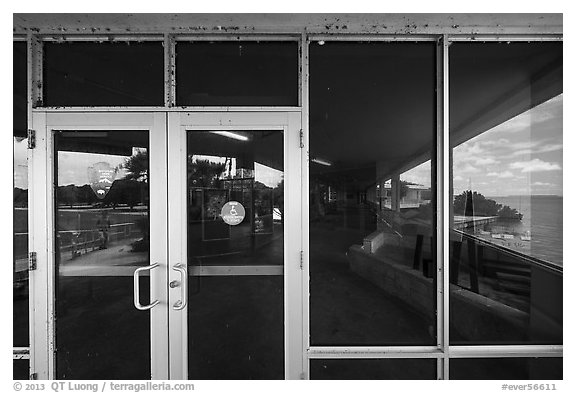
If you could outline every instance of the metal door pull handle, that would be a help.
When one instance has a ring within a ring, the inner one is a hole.
[[[179,272],[181,276],[181,300],[177,301],[173,306],[173,309],[178,311],[182,310],[186,307],[187,303],[187,284],[188,280],[187,273],[187,267],[180,262],[172,267],[173,270]]]
[[[140,290],[139,283],[140,273],[144,271],[149,271],[159,266],[159,262],[151,265],[138,268],[134,272],[134,306],[139,310],[145,311],[149,310],[158,304],[160,302],[157,300],[153,301],[150,305],[140,305]]]

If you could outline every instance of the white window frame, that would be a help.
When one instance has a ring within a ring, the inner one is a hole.
[[[187,264],[187,221],[182,218],[187,216],[186,202],[187,176],[186,156],[187,142],[187,132],[202,131],[240,131],[273,130],[283,131],[284,179],[284,274],[284,373],[286,379],[300,379],[304,371],[302,336],[302,290],[304,273],[301,266],[302,238],[301,233],[302,223],[300,213],[302,206],[301,177],[301,160],[302,150],[300,146],[301,115],[299,108],[294,108],[290,111],[271,111],[193,112],[182,111],[170,112],[168,116],[168,149],[169,239],[170,267],[178,263]],[[188,304],[184,310],[177,311],[169,307],[170,345],[170,379],[188,379],[188,309],[194,305]],[[169,290],[169,304],[172,305],[188,294],[182,294],[179,287]],[[180,273],[170,268],[169,281],[180,281]],[[256,272],[252,268],[251,275]]]
[[[150,264],[157,262],[161,265],[150,272],[151,278],[151,298],[159,300],[159,304],[150,310],[151,361],[151,378],[156,379],[165,379],[169,376],[167,366],[158,360],[167,357],[167,337],[166,322],[167,292],[164,284],[166,280],[167,241],[166,192],[161,191],[167,188],[165,167],[166,157],[166,138],[165,129],[166,115],[162,113],[140,113],[136,112],[110,113],[92,112],[88,113],[60,111],[54,112],[35,109],[33,115],[33,123],[36,134],[36,147],[29,151],[30,229],[30,250],[37,252],[37,269],[30,272],[31,334],[30,368],[36,379],[56,379],[55,297],[56,273],[54,244],[55,224],[54,190],[55,170],[54,131],[59,130],[90,131],[145,130],[149,132],[150,204],[150,237],[155,240],[150,245]]]

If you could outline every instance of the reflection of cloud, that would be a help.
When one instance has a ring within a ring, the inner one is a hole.
[[[486,175],[490,177],[507,178],[513,178],[514,176],[514,174],[513,173],[509,171],[504,171],[506,172],[491,172]]]
[[[493,130],[508,133],[516,133],[537,126],[541,123],[551,120],[556,120],[562,116],[562,111],[563,95],[561,94],[544,103],[525,112],[495,127]]]
[[[475,159],[474,164],[477,165],[485,165],[496,164],[500,162],[491,157],[487,157],[481,158],[483,157],[479,157]]]
[[[529,193],[532,191],[526,188],[530,183],[530,179],[541,181],[531,185],[539,192],[543,192],[545,187],[562,193],[562,112],[563,96],[561,94],[545,102],[456,146],[453,151],[454,189],[468,189],[470,182],[485,195],[502,195]]]
[[[483,146],[489,147],[496,146],[503,146],[508,144],[511,142],[507,139],[505,138],[501,138],[497,140],[482,141],[477,143]]]
[[[563,148],[563,144],[547,144],[537,147],[537,143],[534,143],[530,149],[525,149],[514,151],[512,154],[512,156],[528,155],[542,153],[557,151],[561,151]]]
[[[431,185],[431,169],[430,160],[429,160],[405,172],[400,175],[400,179],[405,181],[430,187]]]
[[[460,173],[470,174],[482,172],[477,168],[469,164],[465,164],[464,166],[455,168]]]
[[[521,172],[529,172],[548,171],[561,170],[561,168],[558,164],[546,162],[539,159],[534,159],[530,161],[516,162],[510,164],[510,169],[521,169]]]

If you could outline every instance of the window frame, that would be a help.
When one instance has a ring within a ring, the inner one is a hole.
[[[301,146],[304,150],[302,155],[302,193],[301,197],[302,239],[303,298],[302,353],[304,366],[301,379],[309,379],[310,359],[336,359],[423,358],[437,358],[437,379],[449,379],[450,358],[549,357],[563,357],[563,345],[449,345],[449,274],[450,187],[449,82],[449,46],[453,42],[563,42],[563,34],[501,34],[506,28],[493,28],[495,34],[361,34],[277,33],[263,34],[256,31],[252,34],[175,34],[164,32],[150,34],[92,35],[49,35],[30,32],[26,35],[14,35],[14,40],[28,42],[28,128],[33,129],[43,124],[32,124],[33,112],[123,112],[174,112],[185,111],[202,112],[223,111],[238,112],[301,111]],[[364,346],[336,347],[310,346],[309,237],[309,173],[308,160],[309,138],[309,44],[320,41],[339,41],[362,42],[432,41],[437,43],[436,68],[436,111],[437,115],[435,152],[436,162],[437,232],[436,249],[438,263],[437,276],[437,344],[433,346]],[[298,107],[175,107],[175,44],[180,41],[297,41],[299,53]],[[69,41],[100,41],[104,40],[131,41],[162,41],[164,45],[164,106],[153,107],[42,107],[42,43],[63,40]],[[28,150],[29,182],[46,172],[45,161],[39,160],[33,150]],[[29,348],[13,348],[13,359],[30,359],[31,368],[30,373],[34,375],[33,360],[35,356],[34,345],[32,340]],[[29,208],[29,220],[31,224],[42,219],[42,211],[37,212]],[[33,304],[47,294],[34,293],[30,295],[32,309]],[[30,287],[34,286],[35,275],[30,273]],[[29,230],[29,245],[35,244]],[[29,196],[29,207],[34,202]],[[35,328],[30,319],[31,331]]]

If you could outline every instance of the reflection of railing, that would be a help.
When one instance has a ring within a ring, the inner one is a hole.
[[[14,259],[18,259],[27,258],[28,248],[28,232],[14,232],[13,235],[13,247]]]
[[[75,253],[85,253],[101,247],[103,240],[103,231],[100,229],[88,229],[84,230],[74,230],[58,231],[59,236],[60,252],[71,251]],[[141,235],[141,231],[136,225],[136,223],[123,223],[121,224],[112,224],[106,231],[108,244],[116,242],[123,239],[133,238]]]
[[[542,293],[543,288],[548,292],[562,285],[563,268],[537,258],[500,245],[466,232],[452,229],[452,255],[450,265],[450,282],[461,288],[495,300],[499,302],[523,311],[528,312],[535,302],[541,301],[546,296],[552,297],[552,293]]]
[[[527,264],[535,265],[554,272],[562,274],[563,272],[563,267],[543,260],[497,244],[490,241],[468,233],[455,229],[452,230],[464,239],[471,239],[477,244],[488,247],[506,255],[516,258]]]

